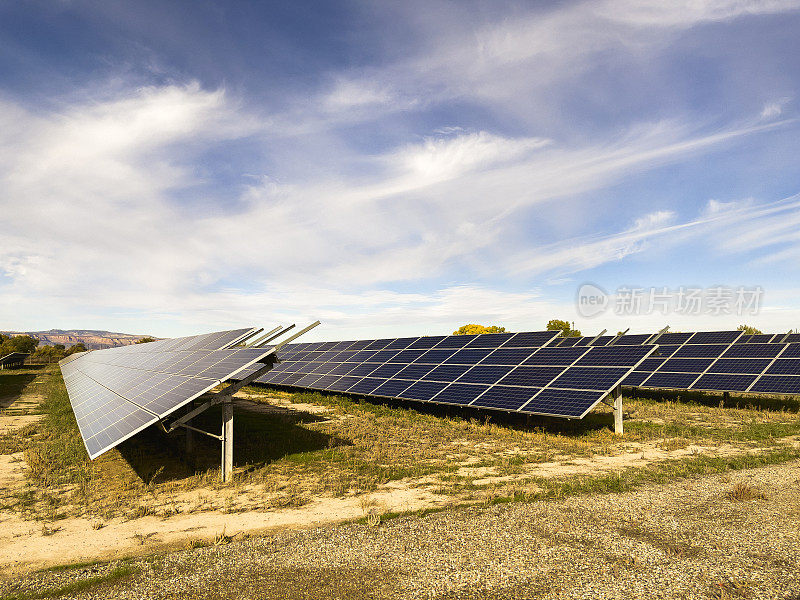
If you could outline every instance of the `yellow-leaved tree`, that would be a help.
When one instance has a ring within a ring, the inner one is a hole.
[[[495,326],[485,326],[477,324],[467,324],[462,326],[453,332],[453,335],[475,335],[489,333],[505,333],[506,331],[505,327]]]

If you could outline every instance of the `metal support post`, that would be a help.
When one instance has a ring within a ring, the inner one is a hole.
[[[232,398],[228,398],[222,402],[222,462],[221,466],[223,483],[231,481],[233,473],[233,407]]]
[[[185,428],[185,452],[187,457],[190,461],[194,453],[195,448],[194,439],[194,434],[191,429]],[[195,402],[193,401],[189,403],[189,408],[194,408]]]
[[[614,431],[616,435],[623,435],[623,422],[622,399],[621,387],[616,387],[613,393],[614,403],[613,409],[614,411]]]

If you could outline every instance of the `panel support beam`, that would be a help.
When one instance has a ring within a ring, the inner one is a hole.
[[[614,429],[614,433],[617,435],[622,436],[624,432],[623,429],[623,408],[622,410],[623,401],[621,387],[617,386],[612,393],[613,399]]]
[[[233,472],[233,405],[232,398],[228,397],[222,404],[222,427],[221,442],[222,450],[221,471],[222,481],[227,483],[232,480]]]

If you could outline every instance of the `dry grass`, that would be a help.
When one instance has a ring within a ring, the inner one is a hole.
[[[236,473],[233,484],[219,483],[219,447],[216,441],[197,435],[195,456],[185,456],[181,434],[168,436],[151,427],[93,462],[87,460],[59,373],[53,368],[38,373],[45,417],[41,422],[10,435],[0,436],[0,448],[23,449],[27,466],[27,488],[2,503],[27,516],[52,522],[70,515],[90,515],[99,523],[116,517],[133,518],[216,510],[229,513],[304,506],[318,497],[368,496],[391,482],[402,481],[459,502],[486,503],[598,491],[620,491],[644,482],[791,459],[799,454],[791,443],[800,433],[800,423],[795,412],[641,399],[626,399],[625,409],[631,413],[623,440],[613,435],[611,413],[601,410],[576,423],[555,419],[523,419],[428,407],[374,404],[339,396],[249,388],[250,399],[258,404],[283,406],[267,410],[238,406],[235,419]],[[661,453],[646,466],[621,463],[609,471],[581,472],[578,467],[587,461],[644,455]],[[197,419],[197,426],[212,430],[219,426],[220,413],[212,409]],[[320,406],[324,412],[292,409],[296,404]],[[561,476],[544,473],[543,468],[563,469]],[[367,507],[365,517],[384,512]],[[725,446],[726,455],[715,455],[715,449]]]
[[[743,482],[738,482],[725,494],[728,500],[736,502],[741,502],[753,500],[765,500],[766,496],[763,492]]]

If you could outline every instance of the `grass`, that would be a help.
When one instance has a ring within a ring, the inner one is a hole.
[[[129,565],[118,565],[106,573],[73,581],[45,590],[23,590],[12,592],[0,597],[0,600],[38,600],[78,594],[84,592],[123,581],[138,573],[138,569]]]
[[[69,515],[88,515],[99,524],[116,517],[166,516],[214,509],[228,513],[302,506],[316,497],[367,496],[391,481],[402,481],[449,498],[454,503],[486,503],[624,491],[638,485],[800,458],[791,440],[800,434],[800,422],[795,411],[750,405],[720,407],[718,402],[703,403],[650,397],[625,398],[626,433],[623,439],[613,436],[611,412],[594,412],[581,421],[484,414],[470,410],[395,402],[374,403],[343,396],[288,392],[257,387],[246,388],[255,403],[308,403],[324,409],[323,414],[273,407],[266,411],[237,409],[235,420],[236,474],[232,485],[219,483],[219,442],[196,434],[194,456],[184,455],[182,434],[167,436],[154,426],[92,462],[87,458],[58,369],[51,367],[37,371],[43,420],[0,438],[0,449],[22,450],[29,466],[26,487],[3,501],[6,507],[50,523]],[[613,471],[597,469],[581,473],[579,467],[584,461],[635,455],[643,451],[662,454],[646,465],[623,463]],[[220,426],[219,408],[205,412],[192,423],[212,432]],[[563,471],[556,476],[540,472],[544,465],[562,465]],[[0,389],[19,386],[19,380],[9,384],[0,373]]]

